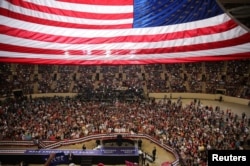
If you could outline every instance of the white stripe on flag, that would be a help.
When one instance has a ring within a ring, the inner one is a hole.
[[[219,25],[231,19],[225,14],[223,14],[218,16],[211,18],[205,20],[188,23],[166,26],[155,27],[145,28],[123,29],[105,30],[99,30],[83,29],[85,30],[80,29],[70,28],[56,27],[31,23],[20,20],[18,20],[4,16],[0,16],[0,21],[1,19],[0,25],[6,25],[6,26],[15,28],[22,29],[34,32],[49,34],[64,36],[77,37],[86,37],[90,38],[103,37],[129,36],[130,35],[153,35],[169,33],[178,32],[182,31],[208,27]],[[213,22],[209,25],[208,22]]]
[[[100,5],[95,5],[81,4],[77,4],[64,2],[49,0],[24,0],[26,1],[34,4],[46,6],[48,7],[61,9],[68,10],[72,10],[82,12],[82,11],[86,12],[95,13],[109,13],[113,14],[120,13],[133,13],[133,6],[129,5],[116,6]]]
[[[119,55],[101,55],[103,56],[97,55],[63,55],[65,56],[59,55],[53,55],[53,56],[45,54],[36,54],[22,53],[16,52],[0,51],[0,57],[21,58],[37,58],[41,59],[62,60],[110,60],[137,60],[158,59],[164,59],[189,58],[193,57],[216,56],[226,55],[230,53],[230,54],[234,54],[248,52],[249,50],[249,44],[248,43],[235,46],[225,48],[211,49],[199,51],[184,52],[176,53],[155,54],[137,55],[125,55],[127,56]]]
[[[246,32],[241,28],[239,26],[228,31],[222,33],[202,36],[172,40],[155,42],[142,42],[138,43],[130,42],[112,43],[94,44],[82,43],[84,44],[66,44],[62,43],[39,41],[27,39],[22,39],[17,37],[0,34],[1,43],[16,45],[26,47],[31,47],[31,42],[32,44],[32,48],[36,48],[62,50],[104,50],[123,49],[130,50],[139,49],[143,49],[147,48],[148,49],[161,48],[172,47],[185,46],[189,46],[202,43],[209,43],[227,40],[230,39],[243,35]]]

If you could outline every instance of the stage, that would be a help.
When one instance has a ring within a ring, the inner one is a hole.
[[[87,150],[71,149],[72,150],[66,149],[59,149],[61,150],[53,149],[28,150],[0,150],[0,160],[2,164],[17,164],[22,161],[28,164],[43,164],[50,154],[53,153],[57,154],[54,162],[58,164],[64,164],[73,163],[81,165],[89,165],[101,163],[106,164],[112,165],[119,164],[123,164],[127,161],[139,163],[139,155],[137,147],[106,147],[102,148],[95,150],[91,150],[85,149]]]

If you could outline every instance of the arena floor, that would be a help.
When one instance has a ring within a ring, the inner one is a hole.
[[[156,145],[148,140],[143,139],[142,142],[142,149],[143,151],[149,153],[147,154],[152,154],[152,151],[155,146],[157,150],[156,161],[153,163],[147,162],[151,165],[149,166],[160,166],[163,162],[167,161],[171,162],[175,160],[174,154],[173,156],[170,152],[168,152],[164,149]],[[74,149],[80,149],[82,148],[82,144],[74,144],[76,145],[72,145],[64,147],[60,147],[60,149],[67,149],[65,148]],[[86,148],[93,149],[95,146],[95,141],[88,141],[90,142],[85,142]],[[125,164],[123,165],[111,165],[114,166],[124,166]]]

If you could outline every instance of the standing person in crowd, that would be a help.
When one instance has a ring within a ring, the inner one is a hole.
[[[146,158],[146,153],[144,151],[142,154],[142,166],[146,165],[145,164]]]
[[[84,143],[82,146],[82,150],[84,150],[85,152],[86,148],[85,144]]]
[[[156,158],[156,147],[154,147],[152,152],[152,156],[154,162]]]

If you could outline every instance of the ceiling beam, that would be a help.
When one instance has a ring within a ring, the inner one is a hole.
[[[243,4],[250,4],[250,1],[248,0],[220,0],[218,1],[224,4],[227,3]]]

